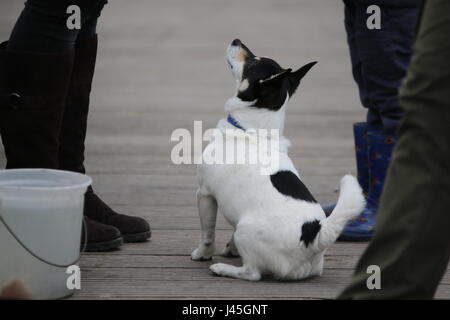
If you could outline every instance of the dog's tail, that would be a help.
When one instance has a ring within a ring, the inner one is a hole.
[[[341,232],[349,219],[353,218],[361,212],[365,206],[365,199],[363,195],[362,190],[356,178],[350,175],[346,175],[341,179],[340,186],[340,192],[337,204],[331,215],[321,221],[321,226],[318,238],[317,247],[319,251],[323,251],[335,242]]]

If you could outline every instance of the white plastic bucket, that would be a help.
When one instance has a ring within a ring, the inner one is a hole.
[[[83,217],[84,195],[92,181],[90,177],[85,175],[66,171],[42,169],[16,169],[12,170],[0,170],[0,290],[12,283],[19,284],[31,299],[54,299],[61,298],[71,295],[74,289],[67,285],[70,274],[66,273],[68,267],[78,263],[80,252],[81,232]]]

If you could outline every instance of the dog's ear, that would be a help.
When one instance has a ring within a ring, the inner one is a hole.
[[[290,85],[289,92],[289,96],[292,97],[295,92],[300,84],[301,80],[306,74],[317,62],[318,61],[314,61],[307,64],[303,66],[296,71],[291,73],[289,73],[288,77]]]
[[[255,105],[257,107],[267,108],[277,110],[283,105],[286,99],[288,84],[287,77],[291,73],[292,69],[288,69],[280,72],[265,79],[259,80],[257,88],[258,88],[258,97],[257,101]]]
[[[291,70],[290,68],[285,70],[266,79],[259,80],[260,86],[264,88],[265,87],[274,87],[281,86],[282,83],[287,76],[291,73],[292,69]]]

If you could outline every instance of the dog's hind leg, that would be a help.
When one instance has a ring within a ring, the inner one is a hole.
[[[218,263],[210,266],[210,270],[217,275],[252,281],[257,281],[261,279],[261,272],[255,263],[256,260],[254,256],[255,252],[255,248],[254,244],[255,238],[255,230],[251,221],[240,221],[237,226],[232,239],[236,249],[240,253],[243,262],[243,266],[239,267],[222,263]]]
[[[231,238],[222,252],[222,255],[226,257],[238,257],[240,256],[238,251],[234,242],[234,231],[233,234]]]
[[[215,250],[215,232],[217,212],[217,202],[215,198],[211,195],[205,195],[198,191],[197,196],[198,209],[200,218],[201,226],[201,240],[200,244],[197,249],[192,252],[191,257],[192,260],[211,260]]]
[[[252,281],[256,281],[260,280],[261,276],[260,272],[257,270],[248,266],[244,265],[240,267],[235,266],[222,263],[218,263],[210,266],[210,271],[216,275],[246,280]]]

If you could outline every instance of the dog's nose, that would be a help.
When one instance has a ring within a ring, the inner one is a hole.
[[[239,46],[243,43],[238,39],[234,39],[231,44],[233,46]]]

